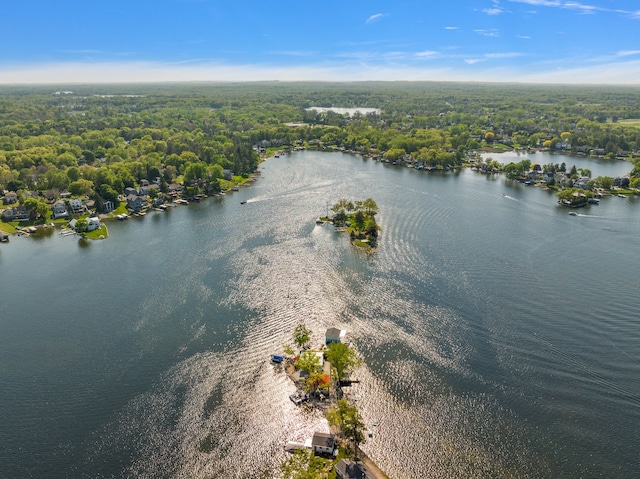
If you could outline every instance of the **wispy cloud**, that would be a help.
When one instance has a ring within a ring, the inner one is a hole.
[[[99,55],[104,56],[119,57],[132,56],[136,54],[135,52],[129,52],[125,51],[119,52],[102,50],[92,49],[77,49],[75,50],[61,50],[61,53],[75,55]]]
[[[484,54],[484,57],[488,59],[500,59],[511,58],[520,57],[524,55],[523,53],[519,52],[499,52],[497,53],[488,53]]]
[[[445,30],[458,30],[459,28],[460,27],[452,26],[444,26]]]
[[[625,57],[629,56],[640,55],[640,50],[624,50],[616,53],[616,56],[619,57]]]
[[[481,29],[477,29],[473,31],[480,35],[490,37],[500,37],[500,33],[496,30],[495,29],[487,30]]]
[[[366,19],[365,23],[368,24],[373,23],[378,21],[382,18],[388,15],[386,14],[378,13],[373,15],[372,15]]]
[[[532,37],[524,35],[518,35],[515,37],[522,39],[531,39]]]
[[[570,1],[548,0],[508,0],[509,2],[516,3],[522,3],[535,6],[559,8],[564,9],[576,10],[583,14],[594,14],[598,12],[613,13],[621,14],[636,19],[640,19],[640,10],[630,10],[610,8]]]
[[[591,63],[600,64],[609,62],[624,61],[634,61],[632,60],[626,60],[630,57],[636,56],[640,56],[640,50],[622,50],[616,52],[612,54],[593,57],[589,57],[589,58],[585,60]]]
[[[273,55],[277,55],[297,57],[307,57],[317,55],[317,52],[298,50],[291,50],[289,51],[272,51],[268,52],[268,54]]]
[[[424,59],[427,58],[432,58],[439,55],[439,52],[435,51],[425,50],[427,51],[423,51],[414,53],[414,56],[420,58]]]
[[[504,11],[498,0],[493,0],[493,7],[489,8],[482,9],[482,12],[488,15],[493,16],[502,14]]]
[[[505,59],[514,58],[524,56],[524,53],[518,52],[496,52],[492,53],[486,53],[478,57],[465,58],[464,62],[471,65],[490,60]]]

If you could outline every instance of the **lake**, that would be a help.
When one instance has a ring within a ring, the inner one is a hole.
[[[365,115],[372,113],[380,114],[381,110],[375,108],[359,107],[348,108],[340,107],[310,107],[305,110],[310,111],[314,110],[320,113],[325,113],[329,111],[342,115],[352,116],[358,113]]]
[[[640,295],[640,203],[634,198],[606,198],[571,217],[550,192],[467,170],[446,173],[417,171],[347,154],[305,151],[268,159],[254,184],[235,193],[109,225],[110,239],[85,242],[50,231],[0,244],[0,442],[0,477],[45,477],[88,478],[127,477],[272,477],[286,456],[282,448],[288,440],[302,440],[327,427],[322,414],[295,406],[287,397],[296,389],[268,355],[281,352],[299,321],[314,331],[312,343],[321,344],[326,327],[344,328],[365,362],[350,392],[373,435],[362,448],[393,478],[459,478],[638,477],[640,441]],[[376,200],[382,229],[377,252],[371,256],[353,248],[345,236],[314,220],[340,197]],[[614,176],[604,164],[598,175]]]
[[[528,152],[510,151],[503,153],[484,153],[481,155],[484,159],[491,158],[505,165],[512,162],[517,163],[525,159],[529,159],[532,164],[538,164],[542,166],[550,163],[560,165],[565,162],[567,171],[570,171],[572,166],[578,168],[589,169],[592,173],[592,178],[603,176],[615,177],[628,175],[634,166],[630,161],[581,156],[574,156],[556,153],[542,152]]]

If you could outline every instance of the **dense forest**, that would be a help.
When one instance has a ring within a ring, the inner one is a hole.
[[[29,199],[35,216],[44,212],[44,204],[53,204],[63,192],[95,199],[100,206],[105,199],[117,205],[123,198],[126,188],[138,187],[144,181],[157,181],[165,192],[167,185],[177,181],[193,188],[219,189],[226,172],[246,177],[256,169],[261,148],[295,146],[344,149],[396,161],[402,159],[435,168],[463,166],[471,153],[480,149],[538,148],[569,153],[631,160],[629,187],[640,186],[640,88],[458,83],[263,83],[116,85],[75,85],[65,90],[59,87],[0,86],[0,192],[16,192],[20,204]],[[310,107],[375,108],[374,113],[347,115],[315,110]]]

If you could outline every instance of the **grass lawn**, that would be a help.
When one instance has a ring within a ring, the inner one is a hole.
[[[128,211],[126,207],[126,202],[122,201],[118,207],[107,215],[110,218],[115,218],[117,215],[122,214],[128,214]]]
[[[108,237],[108,233],[107,226],[103,224],[102,223],[102,227],[99,229],[88,232],[84,234],[85,237],[91,239],[105,239]]]
[[[8,234],[13,234],[17,232],[18,230],[14,227],[20,223],[14,222],[6,222],[2,221],[4,222],[0,222],[0,231],[2,231]]]

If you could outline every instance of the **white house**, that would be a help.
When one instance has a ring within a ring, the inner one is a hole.
[[[335,442],[334,436],[330,433],[324,433],[315,431],[313,435],[312,440],[312,449],[314,453],[323,454],[333,454]]]
[[[91,218],[86,218],[87,222],[87,231],[92,231],[101,228],[101,224],[99,218],[97,217],[89,217]],[[69,224],[70,228],[74,229],[75,231],[77,221],[76,219],[72,219]]]
[[[332,342],[338,343],[344,341],[346,334],[346,330],[341,330],[337,328],[330,328],[326,330],[325,339],[325,344],[329,345],[328,344]]]
[[[91,218],[87,218],[88,226],[87,231],[92,231],[101,228],[101,224],[99,218],[97,217],[89,217]]]

